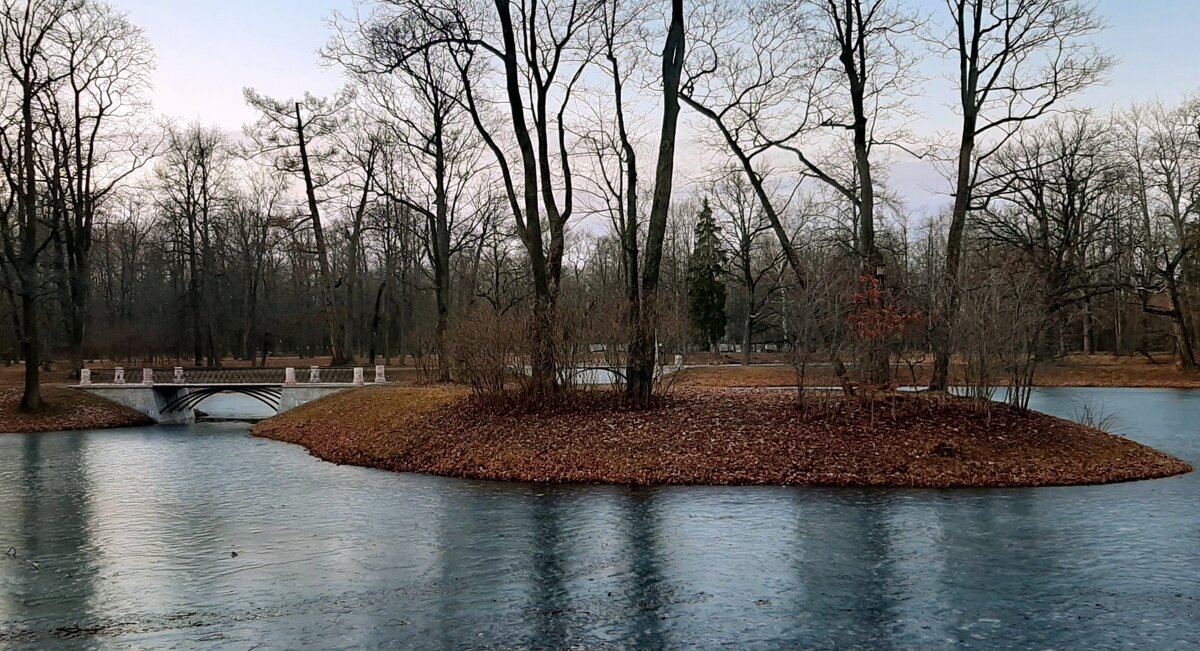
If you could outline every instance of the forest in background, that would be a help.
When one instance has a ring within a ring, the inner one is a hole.
[[[927,15],[897,0],[717,0],[654,2],[643,0],[390,0],[364,3],[355,17],[334,16],[321,60],[345,72],[346,89],[330,97],[273,98],[248,88],[244,98],[260,117],[235,135],[209,125],[164,123],[147,103],[155,60],[148,38],[116,8],[93,0],[0,0],[0,149],[4,295],[0,350],[8,360],[27,361],[27,397],[45,360],[81,368],[88,359],[217,365],[228,356],[257,361],[270,354],[331,355],[335,364],[413,357],[436,379],[462,380],[482,391],[503,391],[517,379],[524,390],[545,394],[571,382],[569,369],[598,364],[619,369],[632,398],[648,400],[660,355],[732,345],[777,349],[797,368],[832,363],[847,388],[889,385],[896,359],[934,361],[933,388],[946,389],[951,358],[962,363],[969,386],[983,395],[999,384],[1030,385],[1037,362],[1071,352],[1147,355],[1168,350],[1184,370],[1194,369],[1198,307],[1197,197],[1200,192],[1200,99],[1095,110],[1070,102],[1115,65],[1090,39],[1105,26],[1090,4],[1073,0],[949,0]],[[943,215],[912,215],[889,180],[889,166],[916,156],[944,171],[948,206]],[[932,68],[952,79],[959,99],[945,136],[924,139],[911,132],[923,75]],[[678,156],[704,159],[704,173],[684,179],[673,167]],[[680,118],[695,132],[699,150],[675,151]]]

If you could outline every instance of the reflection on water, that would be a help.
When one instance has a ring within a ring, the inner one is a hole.
[[[204,399],[196,408],[206,416],[213,419],[226,420],[261,420],[272,417],[276,413],[274,409],[259,401],[241,394],[219,393]]]
[[[1200,643],[1200,480],[1195,476],[1101,487],[938,491],[775,488],[646,488],[516,485],[398,474],[325,464],[293,446],[249,438],[242,423],[215,423],[185,427],[0,438],[0,547],[16,555],[0,557],[0,646],[22,649],[163,648],[479,648],[840,648],[885,649],[991,648],[1190,649]],[[1076,400],[1092,397],[1119,414],[1123,432],[1193,462],[1200,462],[1200,391],[1055,389],[1038,391],[1034,407],[1069,416]]]

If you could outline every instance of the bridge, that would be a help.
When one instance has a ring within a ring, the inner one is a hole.
[[[315,399],[367,384],[364,367],[325,367],[311,366],[306,369],[286,368],[142,368],[139,374],[128,374],[125,368],[101,369],[83,369],[77,388],[140,411],[159,423],[170,424],[194,422],[197,407],[209,397],[223,393],[246,395],[281,413]],[[384,366],[375,366],[372,384],[386,383]]]

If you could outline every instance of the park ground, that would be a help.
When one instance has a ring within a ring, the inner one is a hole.
[[[1045,387],[1121,387],[1200,388],[1200,374],[1185,373],[1176,368],[1170,356],[1164,353],[1152,358],[1108,355],[1068,356],[1038,364],[1034,385]],[[674,381],[680,386],[746,388],[793,386],[798,384],[797,368],[782,362],[779,355],[756,355],[751,366],[740,366],[741,356],[734,354],[713,355],[699,354],[688,356],[687,366]],[[894,363],[894,379],[901,385],[926,386],[931,378],[932,366],[922,361],[911,365],[901,362]],[[809,386],[838,386],[839,382],[828,364],[813,364],[804,369],[804,385]],[[961,377],[961,370],[955,367],[954,375]]]

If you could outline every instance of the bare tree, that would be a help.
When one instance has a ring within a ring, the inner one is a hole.
[[[776,280],[782,255],[778,247],[771,247],[764,238],[772,230],[748,182],[737,169],[730,174],[722,177],[714,184],[711,193],[719,222],[723,223],[722,234],[725,241],[725,249],[730,255],[731,276],[741,287],[744,292],[742,335],[743,365],[749,365],[752,359],[754,334],[773,298],[784,286]]]
[[[495,0],[490,7],[481,1],[450,5],[424,0],[389,0],[378,7],[369,33],[382,71],[389,71],[419,53],[432,48],[446,48],[459,73],[464,92],[462,103],[482,139],[497,163],[517,235],[524,246],[534,289],[531,362],[532,385],[537,393],[548,393],[556,386],[557,373],[554,355],[554,312],[561,279],[566,227],[575,209],[566,115],[576,88],[592,53],[584,37],[600,3],[590,0],[542,0],[514,5],[510,0]],[[502,79],[504,120],[493,119],[484,74],[497,68]],[[508,142],[516,143],[518,157],[511,156]]]
[[[1132,209],[1136,245],[1142,276],[1134,279],[1144,313],[1167,317],[1171,322],[1179,364],[1186,370],[1196,369],[1194,309],[1185,289],[1196,282],[1194,257],[1198,243],[1193,224],[1200,209],[1200,100],[1193,98],[1178,107],[1167,107],[1160,103],[1134,106],[1120,116],[1117,123],[1128,190],[1134,199]]]
[[[878,264],[875,237],[876,192],[872,164],[873,147],[902,145],[907,95],[916,59],[910,40],[921,23],[917,17],[891,3],[880,0],[797,0],[789,2],[754,2],[744,12],[739,3],[710,2],[697,18],[697,47],[684,84],[683,100],[712,124],[751,182],[794,271],[802,268],[780,213],[763,186],[766,166],[761,161],[773,154],[793,159],[798,175],[826,184],[852,206],[858,215],[856,241],[859,254],[873,275]],[[820,136],[848,132],[851,136],[846,148],[853,152],[852,165],[845,166],[822,150]]]
[[[934,323],[933,338],[935,361],[931,389],[944,390],[948,388],[952,325],[959,300],[958,277],[968,212],[976,205],[975,189],[980,183],[980,165],[999,150],[1025,124],[1055,109],[1063,100],[1101,79],[1113,63],[1088,40],[1105,26],[1090,6],[1078,0],[946,0],[950,27],[948,36],[937,44],[941,52],[957,63],[958,108],[962,119],[954,170],[954,204],[949,228],[944,276],[946,298]]]
[[[3,0],[0,4],[0,54],[3,58],[3,114],[0,118],[0,165],[4,169],[8,190],[8,198],[0,215],[5,257],[16,277],[20,302],[18,338],[25,363],[24,390],[20,406],[23,411],[34,411],[42,406],[40,382],[41,345],[38,320],[38,297],[45,289],[38,259],[50,240],[43,233],[44,210],[39,191],[36,111],[41,97],[68,73],[56,56],[62,46],[64,21],[68,15],[83,8],[81,0]]]
[[[191,319],[192,349],[195,365],[220,366],[221,353],[217,345],[215,322],[215,293],[213,288],[218,257],[215,239],[221,204],[226,199],[228,170],[232,153],[229,142],[219,129],[193,124],[184,129],[171,129],[166,151],[155,170],[159,192],[160,209],[175,237],[175,245],[186,260],[187,287],[186,292]]]
[[[988,206],[978,217],[978,236],[984,245],[1003,250],[1011,263],[1019,262],[1041,282],[1040,304],[1047,324],[1058,324],[1060,353],[1065,351],[1065,323],[1073,307],[1083,306],[1085,350],[1090,350],[1090,315],[1087,310],[1093,297],[1113,291],[1114,279],[1102,277],[1110,273],[1122,249],[1105,240],[1111,223],[1117,218],[1123,201],[1116,195],[1120,179],[1108,123],[1084,113],[1067,116],[1053,116],[1048,122],[1018,134],[983,166],[990,181],[976,191],[989,197]]]
[[[362,111],[383,114],[373,118],[381,137],[399,149],[398,169],[383,169],[379,172],[409,179],[392,190],[393,184],[377,185],[377,192],[423,217],[421,233],[429,259],[437,310],[435,341],[439,380],[450,380],[450,369],[445,356],[445,340],[451,305],[451,270],[454,257],[479,236],[474,231],[487,211],[487,182],[481,173],[483,144],[464,110],[464,89],[453,61],[443,49],[428,48],[394,62],[395,66],[381,64],[371,39],[375,24],[369,21],[351,25],[339,24],[338,36],[325,55],[339,62],[361,84],[366,101]],[[469,190],[478,193],[476,197],[467,197]]]
[[[140,93],[149,86],[148,76],[153,64],[153,51],[144,33],[124,16],[105,4],[88,3],[66,17],[62,26],[60,61],[64,72],[63,79],[42,96],[41,109],[46,117],[51,156],[44,160],[47,189],[58,232],[56,245],[63,277],[59,283],[72,367],[76,375],[82,366],[90,283],[90,253],[96,214],[129,177],[139,171],[154,156],[162,138],[143,134],[136,123],[144,116],[146,105]]]
[[[302,100],[278,100],[262,95],[247,87],[244,92],[247,103],[261,114],[258,122],[246,128],[247,134],[254,142],[260,153],[273,156],[279,169],[299,175],[303,181],[321,278],[321,293],[333,365],[345,364],[350,361],[350,351],[345,350],[346,324],[339,314],[335,288],[338,282],[331,267],[329,249],[321,217],[317,189],[327,181],[318,174],[312,159],[313,153],[324,157],[328,152],[310,150],[313,142],[329,135],[336,129],[340,115],[346,108],[352,97],[345,92],[332,99],[321,98],[306,94]]]
[[[648,405],[652,396],[657,359],[658,291],[661,278],[664,241],[673,189],[676,137],[680,108],[680,85],[685,56],[684,11],[682,0],[672,0],[672,7],[661,59],[663,98],[663,109],[652,203],[648,221],[644,263],[642,267],[641,288],[636,302],[638,317],[630,346],[626,380],[628,396],[639,404]],[[631,214],[634,226],[632,235],[636,238],[636,216]],[[627,191],[634,192],[637,187],[631,187]],[[635,167],[635,161],[631,160],[630,165]]]
[[[261,289],[272,255],[276,248],[280,230],[288,221],[284,214],[286,186],[285,177],[273,171],[258,169],[249,174],[246,189],[234,193],[230,200],[229,215],[229,228],[233,247],[236,251],[240,268],[242,310],[241,339],[239,349],[242,358],[255,362],[256,336],[259,332],[261,320],[260,309]],[[262,353],[265,357],[271,344],[266,333],[262,333]]]

